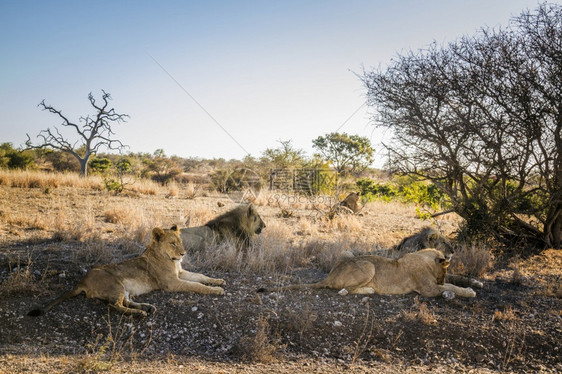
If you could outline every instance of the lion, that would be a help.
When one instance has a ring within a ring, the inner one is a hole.
[[[170,230],[157,227],[152,230],[152,241],[140,256],[120,263],[103,265],[92,268],[74,289],[64,294],[51,302],[44,307],[31,310],[27,315],[32,316],[43,315],[54,306],[83,292],[90,298],[97,298],[105,301],[114,309],[125,314],[140,316],[147,316],[147,312],[154,313],[157,309],[151,304],[134,302],[131,298],[154,290],[162,290],[176,292],[194,292],[204,294],[224,295],[224,290],[220,287],[214,287],[224,284],[224,280],[211,278],[201,274],[189,272],[182,269],[181,264],[182,259],[185,254],[177,226],[174,225]],[[204,282],[215,286],[208,286]]]
[[[405,238],[397,245],[392,248],[390,255],[394,258],[398,258],[406,254],[411,253],[425,249],[432,248],[442,252],[447,260],[451,261],[454,251],[454,247],[448,239],[435,229],[431,227],[425,227],[419,232]],[[483,288],[484,286],[481,281],[471,278],[459,275],[445,274],[447,282],[459,286],[466,287]],[[342,258],[356,257],[362,255],[352,251],[347,251],[342,254]],[[372,251],[365,254],[370,255],[380,254],[380,251]]]
[[[195,227],[181,228],[180,233],[185,250],[197,251],[201,251],[206,249],[212,245],[219,244],[227,240],[234,240],[240,248],[247,248],[252,237],[261,233],[266,226],[253,204],[242,204],[237,207],[213,219],[202,226]]]
[[[352,211],[350,212],[357,213],[361,211],[362,207],[359,202],[360,198],[359,194],[355,192],[352,192],[341,202],[339,204],[340,207],[345,207]]]
[[[281,288],[288,290],[307,288],[329,288],[338,290],[345,289],[352,294],[404,294],[415,292],[425,297],[435,297],[448,292],[463,297],[471,298],[477,295],[471,288],[462,288],[443,282],[450,262],[441,251],[431,248],[407,254],[397,260],[375,255],[368,255],[344,258],[333,268],[325,279],[316,283],[291,285]]]
[[[397,245],[392,248],[392,251],[398,256],[428,248],[434,248],[441,251],[450,260],[454,253],[454,249],[449,240],[438,231],[431,227],[424,227],[421,231],[405,238]]]

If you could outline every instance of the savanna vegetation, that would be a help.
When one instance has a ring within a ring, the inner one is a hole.
[[[77,133],[78,141],[62,137],[57,129],[42,131],[35,145],[29,137],[26,148],[0,143],[0,371],[67,372],[317,372],[508,372],[562,372],[560,351],[562,311],[561,267],[562,177],[560,94],[562,30],[562,7],[545,3],[514,18],[506,29],[487,29],[444,46],[432,45],[426,49],[397,56],[386,68],[362,73],[369,104],[377,108],[376,125],[390,129],[394,138],[385,146],[390,156],[385,171],[370,168],[374,151],[368,139],[343,133],[329,133],[312,140],[316,153],[310,156],[287,140],[280,140],[278,146],[240,160],[184,158],[166,155],[162,148],[150,153],[127,153],[123,142],[113,137],[113,127],[129,118],[110,107],[110,95],[103,90],[101,101],[88,96],[94,112],[74,121],[43,101],[40,107]],[[117,314],[95,300],[79,298],[61,304],[37,320],[25,316],[30,309],[73,287],[92,266],[129,259],[143,252],[153,227],[199,226],[240,203],[253,203],[267,226],[243,251],[231,241],[201,251],[188,253],[182,267],[226,280],[224,296],[154,292],[138,298],[157,307],[155,314],[141,320]],[[348,295],[331,290],[279,291],[278,286],[294,283],[313,283],[324,277],[343,255],[374,253],[393,258],[395,244],[426,226],[432,226],[452,240],[455,252],[448,270],[451,274],[477,278],[485,284],[474,299],[427,298],[415,295]],[[351,191],[360,192],[361,207],[356,213],[336,209],[339,202]]]

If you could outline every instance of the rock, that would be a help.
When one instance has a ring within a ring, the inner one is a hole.
[[[348,295],[350,293],[344,288],[342,289],[338,292],[339,295],[344,296]]]
[[[452,291],[447,290],[442,292],[442,297],[448,300],[451,300],[455,298],[455,293]]]

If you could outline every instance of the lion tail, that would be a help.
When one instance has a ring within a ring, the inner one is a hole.
[[[65,293],[49,303],[49,304],[41,308],[37,308],[32,310],[27,313],[28,316],[32,316],[34,317],[43,315],[49,310],[56,305],[64,301],[74,297],[75,297],[85,290],[81,286],[77,286],[77,287],[70,291]]]

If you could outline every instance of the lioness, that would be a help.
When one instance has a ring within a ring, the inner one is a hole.
[[[330,288],[340,290],[345,288],[350,294],[406,294],[412,292],[416,292],[425,297],[434,297],[440,295],[445,291],[449,291],[461,297],[476,297],[475,292],[470,288],[461,288],[448,283],[444,283],[444,279],[449,262],[445,257],[442,252],[435,249],[426,249],[408,254],[398,259],[391,259],[375,255],[367,255],[355,257],[345,257],[333,268],[324,280],[311,284],[301,284],[286,286],[281,289],[324,288]]]
[[[191,251],[199,251],[204,250],[210,246],[215,244],[219,244],[226,240],[233,240],[238,244],[240,248],[247,248],[252,237],[259,234],[266,226],[253,204],[243,204],[219,216],[208,222],[203,226],[183,228],[180,231],[183,244],[185,249]]]
[[[164,230],[157,227],[152,230],[152,241],[140,256],[120,263],[104,265],[92,268],[75,288],[59,297],[44,307],[31,310],[27,315],[32,316],[41,316],[54,306],[83,292],[90,298],[95,298],[107,301],[112,308],[123,313],[146,317],[147,312],[153,312],[157,309],[151,304],[134,302],[131,297],[160,289],[168,291],[223,295],[223,288],[207,286],[201,283],[216,285],[224,285],[224,280],[211,278],[204,275],[183,270],[180,263],[185,253],[177,226],[174,225],[170,230]]]

